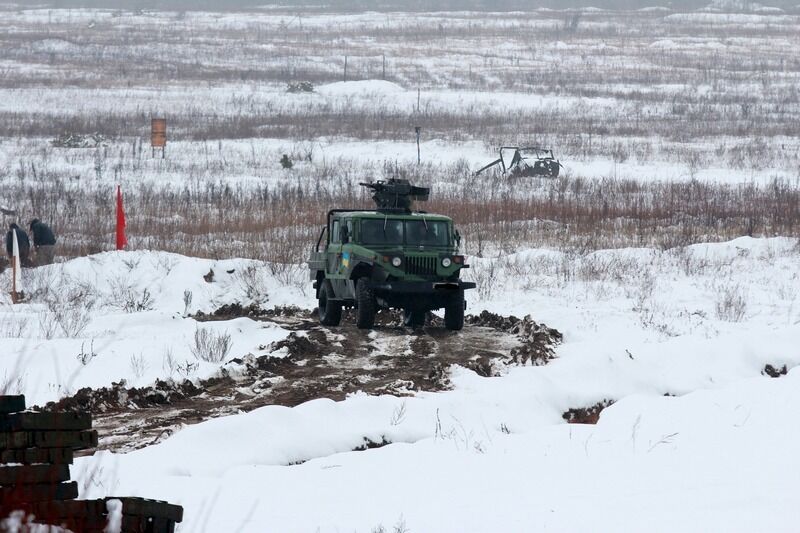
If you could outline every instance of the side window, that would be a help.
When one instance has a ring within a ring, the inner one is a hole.
[[[354,234],[353,230],[354,228],[353,221],[349,218],[346,222],[347,232],[349,239],[351,243],[354,241]]]
[[[331,233],[331,243],[340,243],[340,221],[337,219],[333,221]]]

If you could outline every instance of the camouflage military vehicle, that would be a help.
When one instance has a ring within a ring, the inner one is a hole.
[[[475,287],[475,283],[460,281],[461,269],[469,267],[458,253],[460,236],[453,226],[452,220],[446,216],[411,211],[413,201],[427,201],[430,189],[413,186],[405,179],[360,184],[371,189],[377,210],[332,209],[328,214],[326,226],[322,230],[308,262],[319,304],[318,309],[320,322],[327,326],[339,326],[343,307],[355,307],[357,327],[364,329],[373,328],[378,308],[403,309],[406,326],[423,327],[429,311],[444,308],[446,329],[459,330],[463,327],[465,306],[464,291]]]

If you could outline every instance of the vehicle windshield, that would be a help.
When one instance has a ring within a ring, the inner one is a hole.
[[[448,242],[448,228],[446,222],[436,221],[413,220],[415,221],[405,221],[405,243],[409,245],[447,246]]]
[[[360,241],[365,244],[405,245],[418,246],[445,246],[449,245],[448,225],[445,221],[401,220],[387,218],[385,219],[365,219],[361,221]]]

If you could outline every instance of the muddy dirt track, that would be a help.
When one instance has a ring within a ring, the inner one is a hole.
[[[378,323],[372,332],[357,329],[351,316],[344,315],[341,327],[327,328],[320,326],[313,312],[294,308],[268,310],[232,305],[223,307],[211,314],[195,316],[198,321],[227,320],[244,316],[261,321],[270,322],[290,331],[288,338],[269,346],[270,355],[257,357],[250,355],[232,360],[215,376],[206,380],[177,382],[158,381],[152,387],[127,388],[124,382],[102,389],[82,389],[72,396],[47,405],[47,409],[90,411],[101,440],[98,448],[122,452],[140,448],[163,440],[184,425],[269,405],[293,406],[315,398],[343,399],[347,394],[359,391],[369,394],[411,395],[419,391],[438,391],[450,388],[449,371],[452,364],[466,367],[483,376],[498,376],[507,365],[542,365],[554,357],[553,349],[561,340],[561,334],[528,318],[503,317],[486,312],[468,317],[463,332],[449,332],[435,316],[425,328],[414,330],[403,327],[398,313],[379,313]]]

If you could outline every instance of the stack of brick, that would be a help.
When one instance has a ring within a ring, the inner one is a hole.
[[[176,523],[182,522],[183,507],[141,498],[113,497],[96,500],[78,500],[78,484],[70,479],[69,465],[73,463],[73,452],[95,447],[98,441],[97,432],[91,429],[91,415],[83,413],[49,413],[25,411],[24,396],[0,396],[0,518],[8,517],[13,513],[23,513],[26,520],[41,524],[61,526],[70,530],[91,533],[105,531],[111,517],[118,524],[120,533],[174,533]],[[121,502],[121,514],[118,503],[110,504],[111,499]]]

